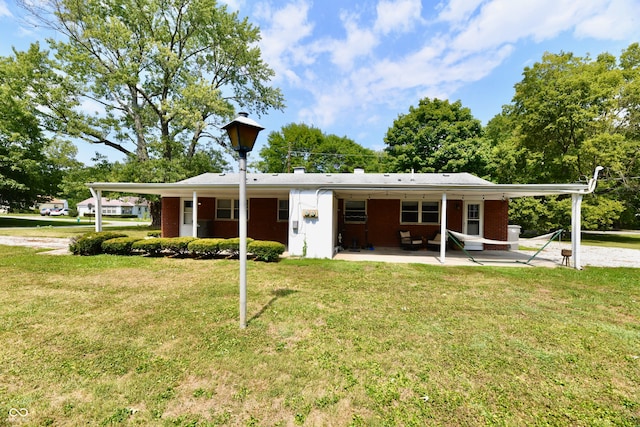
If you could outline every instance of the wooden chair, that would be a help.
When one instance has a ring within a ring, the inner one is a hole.
[[[417,250],[422,246],[423,242],[421,236],[420,238],[412,237],[410,231],[399,231],[400,241],[401,247],[406,250]]]

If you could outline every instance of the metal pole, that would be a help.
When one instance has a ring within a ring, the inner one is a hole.
[[[440,263],[444,264],[445,263],[447,239],[448,238],[447,227],[447,194],[442,192],[441,211],[441,215],[440,222],[441,220],[440,239]]]
[[[241,149],[239,152],[239,168],[240,174],[239,197],[239,230],[240,246],[239,250],[240,272],[240,329],[246,329],[246,317],[247,287],[246,272],[247,264],[247,210],[246,187],[246,159],[247,153]]]

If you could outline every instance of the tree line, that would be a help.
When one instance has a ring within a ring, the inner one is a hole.
[[[282,92],[270,83],[275,73],[263,60],[256,44],[260,37],[259,29],[221,4],[188,0],[51,0],[31,3],[25,0],[20,3],[43,26],[56,32],[57,38],[46,41],[46,50],[36,43],[27,50],[0,59],[0,204],[24,210],[46,196],[63,196],[73,203],[88,197],[85,181],[172,182],[205,172],[219,172],[231,169],[224,156],[233,155],[218,129],[241,109],[259,116],[285,107]],[[524,69],[522,80],[516,84],[512,101],[484,127],[461,102],[424,98],[395,119],[384,138],[385,149],[376,153],[345,136],[329,135],[310,125],[291,123],[268,134],[268,142],[251,168],[260,172],[287,172],[301,165],[311,172],[338,173],[361,167],[370,172],[468,172],[498,183],[570,183],[590,176],[597,165],[605,166],[605,173],[596,193],[584,201],[585,228],[639,227],[640,223],[640,81],[639,77],[640,46],[634,42],[617,57],[609,53],[580,57],[566,52],[545,54],[540,61]],[[570,202],[562,198],[513,200],[509,217],[526,228],[543,230],[567,224]],[[72,141],[101,145],[126,155],[124,162],[111,162],[98,154],[90,167],[75,160],[76,148]],[[159,201],[152,199],[152,216],[159,221]]]

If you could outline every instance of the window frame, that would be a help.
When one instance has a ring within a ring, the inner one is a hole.
[[[344,209],[343,216],[345,223],[354,224],[362,224],[367,222],[367,214],[368,204],[366,199],[350,199],[348,200],[344,200],[344,204],[343,209]],[[352,210],[354,209],[349,210],[347,204],[356,202],[359,203],[364,203],[364,208],[362,209]],[[352,215],[354,217],[359,217],[359,219],[351,219]],[[350,215],[348,211],[352,211],[355,214]],[[357,214],[354,212],[358,212],[360,214]]]
[[[239,199],[229,198],[216,198],[215,207],[215,220],[220,221],[239,221]],[[219,215],[219,201],[230,201],[231,207],[224,209],[230,211],[230,217],[226,218],[221,218]],[[250,210],[249,205],[250,200],[247,200],[247,220],[249,220],[249,214]]]
[[[400,200],[400,224],[427,224],[436,225],[441,223],[441,200],[409,199]],[[428,221],[424,221],[424,215],[430,213],[437,213],[437,221],[436,222]],[[417,211],[411,211],[404,209],[404,204],[406,203],[417,204]],[[409,221],[405,220],[405,212],[415,214],[417,218],[417,221]],[[437,212],[433,211],[425,210],[425,204],[433,204],[437,205]]]
[[[277,219],[276,217],[277,222],[288,222],[290,217],[290,201],[287,197],[287,199],[277,199]],[[286,202],[286,209],[285,209],[281,206],[281,202],[284,203]],[[286,217],[283,218],[280,214],[285,213]]]

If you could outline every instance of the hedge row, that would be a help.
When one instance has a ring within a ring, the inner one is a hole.
[[[80,255],[95,255],[103,253],[117,255],[145,254],[151,256],[169,255],[182,256],[214,257],[224,254],[236,257],[239,253],[240,239],[236,238],[225,239],[219,238],[206,238],[200,239],[192,237],[158,238],[151,238],[141,239],[127,236],[121,233],[105,232],[90,232],[73,239],[70,249],[73,254]],[[285,250],[285,246],[279,242],[267,241],[259,241],[247,238],[247,252],[253,254],[256,260],[271,262],[277,261]]]

